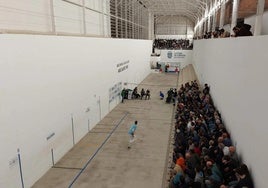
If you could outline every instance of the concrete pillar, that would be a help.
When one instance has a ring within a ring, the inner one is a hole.
[[[231,29],[231,33],[234,34],[232,29],[236,26],[237,22],[238,11],[239,5],[239,0],[233,0],[233,5],[232,14]]]
[[[82,10],[83,18],[83,35],[86,35],[87,34],[86,25],[86,17],[85,4],[85,0],[82,0],[82,4],[83,6]]]
[[[221,5],[220,15],[220,19],[219,28],[223,28],[224,24],[225,16],[226,5],[224,1]]]
[[[104,0],[99,1],[101,2],[101,12],[102,12],[101,16],[100,20],[101,18],[101,28],[100,28],[101,30],[101,34],[104,38],[105,34],[105,22],[104,7]]]
[[[129,0],[125,0],[124,4],[125,18],[124,23],[125,21],[125,38],[128,38],[128,15],[127,10],[128,12],[128,6],[127,6],[129,2],[127,1]]]
[[[148,32],[148,38],[149,40],[153,40],[154,38],[154,17],[153,13],[149,12],[149,18],[148,16],[149,21],[148,19],[149,24],[147,25],[149,25]]]
[[[134,21],[135,23],[135,17],[134,19],[135,15],[135,1],[133,1],[132,8],[132,37],[134,40],[135,36],[135,26]]]
[[[211,18],[210,14],[207,18],[207,30],[208,32],[211,31]]]
[[[204,32],[203,33],[207,32],[208,31],[207,28],[207,19],[204,19],[204,27],[203,25]]]
[[[262,25],[263,15],[265,3],[265,0],[258,0],[257,9],[255,21],[254,33],[254,37],[255,36],[261,35]]]
[[[201,37],[203,34],[203,24],[202,22],[199,26],[199,32],[198,36]]]
[[[120,24],[120,38],[124,38],[124,34],[123,36],[124,33],[123,26],[123,21],[124,23],[123,18],[123,13],[124,15],[123,8],[123,4],[122,0],[120,2],[120,6],[119,4],[120,8],[120,19],[121,17]]]
[[[115,26],[116,38],[118,38],[118,8],[117,3],[118,5],[117,0],[115,0]]]
[[[51,16],[51,29],[53,34],[56,34],[55,17],[54,14],[54,4],[53,0],[50,0],[50,10],[51,14],[50,12]]]

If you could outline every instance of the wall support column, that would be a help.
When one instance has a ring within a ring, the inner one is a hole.
[[[217,16],[217,12],[215,9],[213,12],[212,20],[213,18],[212,23],[212,31],[215,31],[216,29],[216,24]]]
[[[233,28],[236,26],[237,22],[238,11],[239,5],[239,0],[233,0],[233,4],[232,15],[231,27],[230,30],[231,28],[231,33],[234,34],[233,32]]]
[[[85,10],[85,0],[82,0],[82,7],[83,5],[82,10],[82,12],[83,16],[82,14],[83,22],[83,35],[86,35],[87,34],[86,27],[86,18],[85,13],[86,15]]]
[[[152,13],[150,11],[149,14],[149,21],[148,19],[149,24],[147,25],[149,25],[148,32],[148,36],[149,40],[153,40],[153,36],[154,30],[153,32],[154,28],[154,18],[153,20],[154,17]]]
[[[54,14],[54,4],[53,0],[50,0],[50,8],[51,22],[51,29],[53,34],[56,34],[55,17]]]
[[[226,5],[224,1],[221,5],[220,19],[219,28],[223,28],[224,24],[225,16]]]
[[[265,3],[265,0],[258,0],[257,9],[256,17],[255,20],[254,35],[255,36],[261,35],[262,25],[263,15]]]

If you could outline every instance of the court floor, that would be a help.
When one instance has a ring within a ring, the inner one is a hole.
[[[167,150],[169,146],[170,131],[173,123],[173,114],[174,106],[171,104],[166,104],[164,100],[160,100],[159,91],[166,93],[170,88],[178,87],[178,74],[168,74],[155,72],[150,74],[138,87],[139,92],[142,88],[151,90],[151,100],[142,100],[138,99],[132,100],[126,100],[115,108],[105,117],[51,169],[40,179],[31,188],[65,188],[69,187],[80,188],[161,188],[163,179],[165,181],[164,175],[166,170],[167,154]],[[136,119],[138,122],[138,127],[136,131],[136,140],[132,145],[131,149],[127,149],[129,138],[127,131]]]

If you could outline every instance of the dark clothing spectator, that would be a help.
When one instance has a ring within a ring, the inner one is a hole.
[[[235,37],[247,36],[251,36],[253,35],[251,31],[250,32],[251,26],[247,24],[241,24],[243,25],[238,25],[233,28],[234,34],[235,32]]]
[[[153,50],[154,48],[163,49],[181,49],[185,50],[194,48],[193,47],[193,44],[187,39],[155,39],[153,45]]]
[[[150,97],[150,90],[148,89],[147,88],[145,96],[145,100],[149,99],[148,100],[151,98]]]
[[[144,88],[142,88],[141,93],[141,99],[143,99],[144,94],[145,96],[145,92]]]
[[[126,96],[126,92],[125,88],[121,91],[121,95],[122,99],[121,102],[123,103]]]

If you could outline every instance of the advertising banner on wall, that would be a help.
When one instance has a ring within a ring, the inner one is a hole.
[[[170,64],[178,63],[182,66],[181,67],[187,66],[185,65],[190,64],[192,63],[192,50],[161,50],[160,53],[160,60],[161,64],[165,64],[169,63]]]

